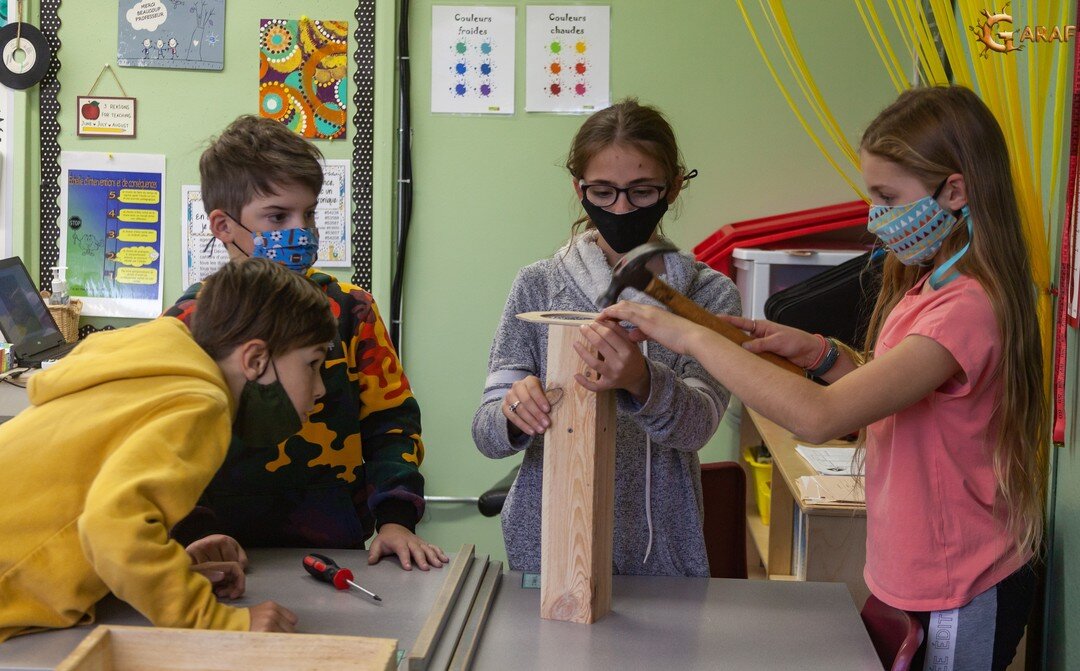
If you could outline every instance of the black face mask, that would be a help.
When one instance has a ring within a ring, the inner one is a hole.
[[[261,384],[254,380],[247,381],[239,398],[237,413],[233,426],[233,433],[246,445],[261,447],[275,446],[300,431],[303,423],[279,378],[268,384]],[[271,361],[274,369],[276,374],[276,365]]]
[[[669,207],[666,198],[661,197],[656,203],[648,207],[638,208],[624,214],[611,213],[583,198],[581,203],[588,216],[612,250],[619,254],[624,254],[647,242]]]

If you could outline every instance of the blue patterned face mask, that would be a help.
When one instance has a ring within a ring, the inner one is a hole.
[[[954,279],[958,274],[954,272],[945,278],[946,273],[968,250],[973,232],[968,205],[954,212],[946,211],[936,200],[947,180],[941,183],[933,195],[905,205],[891,206],[875,205],[870,208],[867,227],[904,265],[923,265],[931,263],[945,240],[952,232],[959,221],[967,219],[969,242],[935,271],[929,279],[932,288],[937,289]]]
[[[315,264],[318,253],[319,234],[317,228],[293,228],[266,232],[253,232],[254,249],[252,256],[256,258],[264,258],[283,264],[291,270],[302,273]]]
[[[255,258],[265,258],[283,265],[296,272],[303,273],[314,265],[318,257],[319,235],[317,228],[291,228],[266,232],[250,230],[235,217],[226,213],[234,221],[252,235],[254,252],[250,255]]]

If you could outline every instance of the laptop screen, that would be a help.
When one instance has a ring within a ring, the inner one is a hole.
[[[37,292],[24,265],[18,257],[0,260],[0,330],[8,341],[15,345],[17,354],[30,355],[64,341],[42,298]]]

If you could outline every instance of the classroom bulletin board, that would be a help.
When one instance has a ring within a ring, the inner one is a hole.
[[[320,125],[321,135],[306,134],[333,165],[348,165],[335,180],[348,179],[347,188],[339,188],[349,201],[334,214],[343,227],[341,242],[334,250],[338,277],[372,288],[372,212],[374,133],[375,0],[288,0],[267,6],[235,0],[117,0],[117,6],[104,13],[98,3],[40,0],[37,22],[55,57],[40,87],[40,125],[35,141],[41,158],[40,222],[38,266],[43,287],[52,283],[51,267],[59,264],[62,246],[74,239],[69,222],[61,219],[61,152],[120,157],[124,155],[159,155],[165,158],[158,208],[160,233],[152,248],[159,257],[140,267],[159,271],[163,307],[167,307],[185,288],[182,230],[185,185],[198,185],[198,158],[211,139],[240,114],[260,114],[260,27],[269,19],[289,19],[300,25],[324,17],[336,21],[329,33],[338,45],[332,59],[310,64],[312,91],[329,74],[339,76],[331,90],[319,89],[321,111],[334,111],[333,126]],[[136,99],[138,133],[133,137],[79,137],[75,121],[77,97],[87,96],[94,84],[96,96]],[[107,241],[88,241],[88,230],[109,231],[107,225],[85,227],[77,240],[90,248]],[[103,64],[111,66],[116,78],[100,77]],[[128,280],[136,273],[124,271]],[[151,274],[141,269],[141,279]]]

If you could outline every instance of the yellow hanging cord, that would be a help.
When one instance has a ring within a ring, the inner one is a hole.
[[[874,9],[872,0],[855,0],[856,6],[873,44],[894,87],[899,94],[907,87],[906,77],[894,54]]]
[[[837,122],[827,108],[813,78],[810,74],[786,21],[786,16],[781,7],[779,15],[774,12],[771,17],[763,4],[759,1],[775,40],[779,47],[791,74],[819,123],[854,169],[858,167],[856,153],[842,133]]]
[[[804,90],[808,90],[811,95],[807,98],[818,117],[819,122],[828,132],[837,146],[847,158],[853,167],[858,168],[858,158],[855,150],[845,137],[841,128],[825,102],[817,85],[807,66],[792,29],[781,0],[768,0],[771,8],[774,20],[783,38],[782,44],[788,47],[798,68],[798,75],[805,84]]]
[[[812,141],[818,148],[826,160],[852,189],[856,193],[864,200],[869,202],[868,198],[862,190],[840,166],[826,149],[821,140],[811,127],[780,78],[778,73],[765,49],[755,28],[749,17],[743,0],[736,0],[745,23],[756,46],[765,64],[778,88],[794,114]]]
[[[902,8],[896,0],[887,0],[887,4],[895,24],[898,28],[901,39],[904,45],[905,52],[911,56],[914,52],[913,41],[906,27],[911,25],[910,21],[901,19],[900,15]]]

